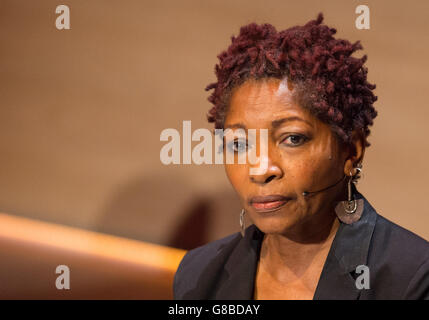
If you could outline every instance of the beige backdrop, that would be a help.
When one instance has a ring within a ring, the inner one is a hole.
[[[429,210],[426,204],[429,176],[426,160],[429,156],[428,91],[428,1],[370,1],[371,30],[357,30],[354,24],[356,6],[370,2],[353,0],[323,1],[272,0],[258,1],[241,0],[193,1],[32,1],[0,0],[0,211],[166,245],[188,248],[237,231],[240,206],[220,166],[193,165],[165,166],[159,160],[161,130],[168,128],[181,129],[182,120],[192,120],[193,128],[211,128],[204,118],[210,105],[204,87],[215,79],[213,72],[217,54],[229,45],[231,36],[238,33],[240,26],[254,21],[271,23],[279,30],[314,19],[321,10],[325,15],[325,22],[338,30],[338,36],[354,41],[360,39],[368,56],[369,79],[378,85],[376,107],[378,111],[364,163],[364,176],[358,187],[381,214],[429,240]],[[70,5],[72,29],[60,31],[55,28],[55,7],[60,4]]]

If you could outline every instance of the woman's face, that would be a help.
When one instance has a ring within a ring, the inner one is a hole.
[[[329,126],[295,103],[292,98],[293,87],[285,81],[272,78],[262,81],[248,81],[236,89],[231,98],[223,129],[243,128],[247,134],[247,129],[268,129],[267,154],[257,152],[260,161],[266,160],[268,166],[265,173],[257,175],[250,173],[250,168],[259,166],[256,164],[239,164],[235,160],[233,164],[225,164],[227,176],[240,197],[243,207],[257,227],[265,233],[290,233],[310,225],[318,225],[317,221],[323,221],[328,214],[334,214],[335,201],[345,200],[346,180],[323,192],[302,196],[304,191],[317,191],[332,185],[341,179],[345,174],[349,175],[349,168],[346,164],[347,156]],[[225,145],[224,155],[234,153],[236,160],[244,145],[257,150],[261,147],[260,136],[252,137],[248,135],[240,137]]]

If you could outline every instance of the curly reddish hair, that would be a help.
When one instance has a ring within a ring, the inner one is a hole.
[[[215,89],[208,99],[213,105],[207,115],[208,121],[215,123],[215,128],[223,128],[228,102],[235,88],[247,80],[251,79],[274,78],[281,79],[286,76],[297,88],[295,96],[301,107],[307,108],[319,119],[329,124],[332,130],[346,143],[351,141],[352,132],[359,129],[364,135],[366,146],[371,145],[366,139],[370,133],[368,126],[372,125],[377,113],[372,104],[378,99],[372,92],[376,86],[367,82],[367,68],[363,66],[367,58],[366,54],[362,58],[351,57],[355,51],[362,49],[360,42],[351,43],[346,40],[334,38],[335,29],[322,24],[323,16],[320,12],[316,20],[311,20],[303,26],[295,26],[285,30],[277,32],[274,26],[266,23],[260,25],[253,23],[240,27],[240,35],[231,37],[231,45],[217,56],[220,62],[215,67],[217,82],[208,84],[205,90]]]

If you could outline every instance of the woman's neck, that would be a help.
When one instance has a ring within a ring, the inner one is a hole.
[[[287,270],[291,271],[298,276],[303,273],[314,264],[320,264],[322,259],[324,261],[337,231],[339,226],[339,222],[335,215],[331,215],[322,221],[317,221],[317,225],[311,222],[298,226],[284,234],[265,234],[262,244],[260,256],[261,263],[263,263],[265,269],[275,277],[281,279],[283,270]]]

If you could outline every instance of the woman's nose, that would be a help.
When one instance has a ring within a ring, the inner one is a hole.
[[[250,174],[250,178],[251,182],[259,184],[266,184],[273,180],[279,179],[283,177],[283,170],[277,165],[271,161],[269,161],[268,164],[267,170],[265,170],[265,173],[261,174]]]

